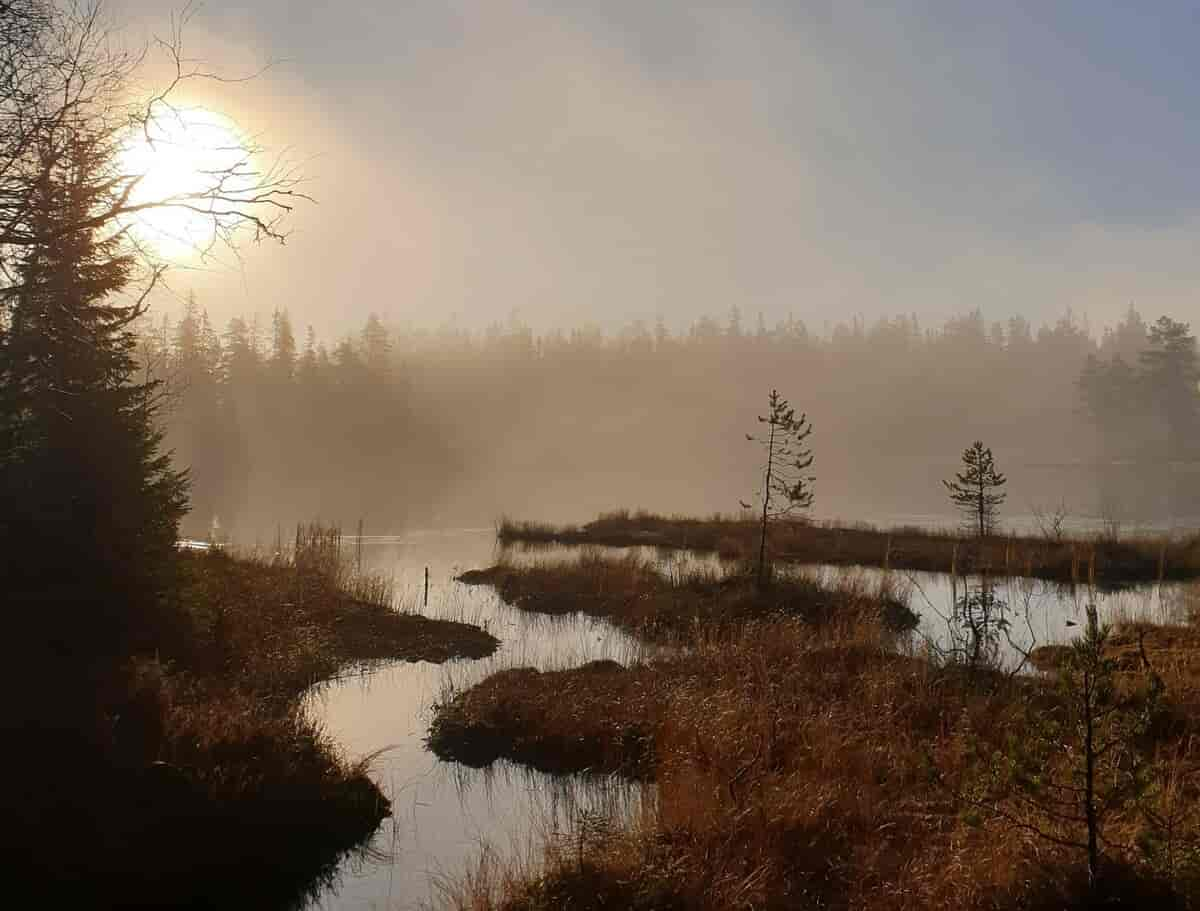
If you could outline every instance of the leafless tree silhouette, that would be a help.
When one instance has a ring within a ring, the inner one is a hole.
[[[182,113],[175,100],[182,85],[201,80],[235,81],[212,71],[185,53],[184,30],[194,11],[189,6],[171,20],[169,34],[135,50],[124,47],[105,14],[102,0],[0,0],[0,302],[9,301],[22,290],[15,267],[30,249],[54,240],[41,235],[31,214],[38,189],[69,164],[71,151],[84,145],[92,149],[108,148],[106,204],[80,215],[80,222],[57,227],[60,233],[95,229],[121,238],[143,267],[135,293],[144,298],[166,268],[161,255],[140,243],[131,228],[142,212],[165,209],[181,210],[204,220],[212,229],[201,255],[220,243],[231,248],[243,237],[283,241],[287,234],[285,219],[298,202],[312,199],[301,189],[302,175],[282,157],[271,157],[251,139],[213,149],[222,155],[218,165],[197,175],[194,185],[149,199],[136,193],[145,175],[125,170],[119,150],[135,136],[153,147],[178,127]],[[134,78],[149,56],[165,55],[172,75],[150,93],[136,94]]]

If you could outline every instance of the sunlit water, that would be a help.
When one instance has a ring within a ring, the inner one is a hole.
[[[647,648],[610,624],[580,615],[551,618],[523,613],[504,605],[489,586],[463,586],[452,579],[464,570],[492,565],[498,556],[492,528],[409,535],[363,542],[363,565],[395,574],[401,604],[429,615],[471,623],[485,628],[502,641],[497,653],[485,660],[386,664],[324,684],[310,694],[309,709],[352,759],[377,753],[370,772],[392,801],[393,813],[364,849],[344,861],[336,878],[313,905],[323,909],[407,909],[435,904],[442,885],[463,877],[487,847],[499,854],[535,858],[546,836],[568,833],[581,815],[628,818],[652,792],[620,780],[548,775],[501,762],[484,772],[440,761],[424,746],[434,704],[506,667],[564,668],[603,658],[628,664],[648,656]],[[1006,622],[998,645],[1001,659],[1011,666],[1036,645],[1067,641],[1076,633],[1088,600],[1096,600],[1102,620],[1150,619],[1160,622],[1181,621],[1194,606],[1195,586],[1147,586],[1108,594],[1036,580],[1012,579],[992,583]],[[816,566],[788,568],[836,583],[851,575],[870,587],[886,579],[921,618],[912,645],[946,654],[962,645],[962,627],[955,622],[954,606],[968,587],[977,588],[980,580],[943,574]],[[625,549],[591,548],[599,552],[654,561],[665,574],[684,573],[698,566],[717,573],[729,569],[714,556],[646,547]],[[557,547],[516,552],[514,560],[558,561],[578,556],[578,548]],[[423,605],[425,567],[429,567],[429,604]]]
[[[1067,642],[1076,637],[1085,623],[1087,606],[1094,603],[1101,623],[1116,624],[1140,619],[1157,623],[1185,623],[1190,616],[1197,596],[1196,587],[1171,583],[1143,585],[1108,592],[1083,586],[1070,586],[1044,580],[1012,577],[985,581],[980,576],[957,577],[936,573],[896,572],[900,588],[907,591],[908,606],[921,617],[913,642],[945,660],[966,647],[967,630],[955,608],[968,596],[987,590],[992,593],[998,661],[1008,668],[1020,666],[1037,646]]]
[[[567,834],[582,814],[627,818],[643,798],[642,787],[614,779],[548,775],[501,762],[485,772],[438,760],[424,745],[435,703],[503,668],[528,665],[542,670],[575,666],[598,658],[628,663],[645,655],[643,647],[610,624],[580,616],[549,618],[522,613],[503,604],[488,586],[464,586],[451,580],[465,569],[485,567],[494,561],[494,529],[409,536],[364,544],[363,564],[395,573],[402,603],[430,616],[464,621],[486,628],[502,642],[491,657],[475,661],[393,663],[322,685],[310,696],[309,709],[352,759],[381,751],[371,764],[371,775],[392,801],[393,813],[364,850],[346,860],[334,882],[314,904],[322,909],[403,909],[427,906],[437,899],[440,885],[462,876],[478,858],[485,845],[501,855],[534,856],[547,834]],[[422,607],[425,566],[430,570],[429,605]]]
[[[1172,583],[1135,585],[1113,591],[1032,578],[1004,577],[986,580],[987,590],[991,592],[999,661],[1009,667],[1020,664],[1037,646],[1066,642],[1078,634],[1088,603],[1095,603],[1102,624],[1141,620],[1157,623],[1185,623],[1200,609],[1200,585]],[[779,563],[774,570],[779,575],[805,575],[831,587],[850,583],[873,593],[883,587],[907,603],[920,620],[910,640],[914,650],[927,650],[942,660],[953,658],[956,650],[962,650],[966,633],[957,608],[965,597],[979,592],[985,581],[979,576],[866,567]],[[623,548],[589,545],[585,547],[535,546],[510,549],[517,558],[552,563],[577,559],[582,549],[606,558],[629,558],[653,564],[667,577],[684,576],[697,570],[720,575],[734,570],[736,565],[713,554],[643,545]]]

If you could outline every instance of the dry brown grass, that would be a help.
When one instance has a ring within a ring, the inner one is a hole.
[[[1048,678],[977,674],[899,654],[880,624],[862,615],[823,625],[780,616],[721,628],[694,639],[690,652],[624,669],[609,664],[559,672],[506,671],[439,708],[433,743],[471,742],[475,761],[504,756],[554,770],[617,771],[654,780],[658,799],[631,828],[611,830],[582,849],[570,842],[550,844],[542,867],[519,870],[485,862],[448,895],[448,904],[465,911],[630,908],[705,911],[730,908],[939,909],[1056,909],[1098,907],[1088,893],[1081,852],[1052,843],[1013,823],[1023,820],[1060,833],[1012,791],[986,806],[964,798],[990,779],[994,758],[1005,754],[1035,716],[1061,697]],[[1155,757],[1155,785],[1140,806],[1121,807],[1106,822],[1108,864],[1104,871],[1105,907],[1191,907],[1200,855],[1200,660],[1196,658],[1200,637],[1189,628],[1153,628],[1142,637],[1151,661],[1167,683],[1167,707],[1144,747]],[[1151,813],[1176,825],[1176,858],[1170,871],[1148,862],[1145,850],[1163,831]],[[1114,653],[1133,681],[1137,630],[1129,628],[1114,637]],[[1064,773],[1073,760],[1066,749],[1050,760]]]
[[[1190,579],[1200,577],[1200,534],[1184,538],[1142,537],[1117,540],[1111,536],[1057,539],[1031,536],[995,536],[982,541],[967,536],[910,527],[883,529],[864,524],[793,522],[774,522],[768,539],[773,559],[791,562],[873,566],[922,571],[970,573],[985,571],[1071,582],[1093,581],[1114,585],[1143,581]],[[581,527],[561,527],[502,520],[498,532],[501,542],[540,545],[555,543],[621,546],[651,545],[716,553],[727,559],[746,560],[756,558],[760,525],[755,521],[725,515],[702,519],[624,511],[606,514]]]
[[[401,612],[393,607],[387,583],[370,576],[360,576],[307,554],[296,561],[252,557],[236,559],[221,552],[183,554],[183,596],[195,633],[180,661],[192,673],[209,679],[233,681],[261,696],[292,700],[311,684],[330,675],[347,663],[394,659],[440,661],[453,657],[483,657],[496,649],[496,638],[475,627]],[[364,592],[374,592],[375,598],[362,598]]]
[[[289,907],[321,883],[341,854],[369,836],[390,808],[366,772],[366,760],[349,763],[302,711],[299,699],[308,686],[348,664],[379,659],[440,660],[455,655],[481,656],[494,650],[497,640],[477,628],[402,614],[392,609],[389,583],[349,573],[326,535],[314,530],[300,541],[295,556],[239,559],[220,552],[180,554],[178,598],[155,652],[64,663],[39,652],[26,679],[38,679],[16,713],[6,713],[6,732],[22,749],[5,751],[4,772],[11,785],[3,808],[21,844],[10,856],[15,868],[35,879],[53,905]],[[87,850],[58,851],[65,838]]]
[[[751,572],[735,572],[725,575],[700,568],[664,575],[652,564],[632,555],[618,560],[585,550],[576,559],[563,562],[523,563],[503,562],[487,569],[468,572],[458,578],[466,584],[491,584],[506,602],[523,610],[548,614],[582,613],[604,618],[644,638],[658,642],[691,642],[698,636],[723,635],[742,624],[774,617],[796,617],[818,624],[881,616],[892,628],[903,629],[915,625],[916,617],[908,608],[906,592],[889,579],[873,582],[849,573],[830,583],[803,574],[779,575],[766,589],[758,587]]]
[[[501,756],[547,772],[620,773],[632,778],[643,778],[653,774],[653,733],[673,677],[644,665],[627,669],[614,662],[597,661],[569,671],[540,672],[529,668],[508,669],[489,677],[485,685],[470,689],[439,708],[428,737],[430,746],[439,757],[477,767],[486,766]]]

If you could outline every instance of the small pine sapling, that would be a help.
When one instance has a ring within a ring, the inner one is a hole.
[[[962,454],[963,470],[955,474],[954,480],[942,482],[948,491],[952,502],[967,518],[972,529],[976,530],[979,538],[983,538],[995,530],[998,507],[1006,500],[1006,493],[1000,490],[1007,481],[1007,477],[996,470],[991,449],[984,447],[981,441],[977,441]]]
[[[803,413],[797,417],[795,409],[773,388],[769,395],[769,415],[756,417],[759,423],[765,425],[765,430],[757,435],[746,434],[746,439],[761,446],[764,454],[763,481],[761,492],[760,546],[757,567],[757,581],[760,588],[765,586],[768,578],[767,555],[768,526],[773,521],[789,517],[799,511],[810,508],[813,502],[812,484],[816,478],[805,473],[813,461],[812,452],[804,445],[812,429]],[[751,505],[741,500],[742,508],[749,509]]]

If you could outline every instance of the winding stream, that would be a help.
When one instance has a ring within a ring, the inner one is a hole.
[[[425,566],[430,572],[428,615],[484,626],[502,641],[495,655],[476,661],[392,663],[320,685],[309,697],[309,709],[352,759],[381,751],[371,764],[371,774],[393,803],[393,813],[363,850],[345,860],[333,883],[310,906],[322,909],[407,909],[427,906],[437,898],[440,884],[460,877],[477,861],[484,846],[503,856],[534,857],[546,834],[568,832],[582,810],[621,818],[634,811],[643,797],[643,787],[608,778],[549,775],[501,762],[484,771],[438,760],[424,745],[433,705],[451,689],[467,688],[499,669],[510,667],[564,668],[602,658],[628,663],[645,655],[645,647],[608,623],[580,616],[549,618],[526,614],[504,605],[488,586],[463,586],[452,579],[464,570],[494,563],[495,532],[490,529],[422,534],[367,542],[362,562],[395,574],[401,604],[416,607],[421,603]]]
[[[363,564],[395,575],[400,604],[429,615],[484,626],[502,641],[495,655],[479,661],[393,663],[366,669],[318,686],[308,696],[308,709],[352,759],[374,754],[370,773],[392,801],[393,813],[364,848],[344,860],[333,881],[309,907],[339,911],[428,907],[437,901],[442,885],[462,878],[485,851],[535,862],[545,837],[569,832],[582,811],[627,819],[653,792],[646,787],[607,778],[549,775],[502,762],[485,771],[440,761],[423,745],[435,703],[505,667],[564,668],[603,658],[626,664],[648,656],[647,648],[609,623],[578,615],[550,618],[522,613],[503,604],[489,586],[463,586],[452,579],[464,570],[492,565],[497,555],[493,528],[421,533],[365,541]],[[1041,581],[1014,579],[995,583],[996,596],[1006,604],[1011,642],[1002,645],[1010,658],[1031,646],[1069,639],[1089,597],[1096,597],[1103,619],[1146,618],[1163,622],[1181,618],[1197,588],[1163,585],[1095,595]],[[915,641],[952,646],[954,629],[946,621],[966,582],[944,574],[893,572],[890,579],[908,593],[910,605],[921,617]],[[658,561],[666,573],[694,564],[719,567],[715,557],[643,548],[640,556]],[[808,567],[795,570],[832,576],[858,573],[866,584],[878,584],[884,570]],[[531,559],[560,559],[578,553],[573,547],[531,553]],[[430,572],[429,605],[421,608],[425,566]]]

